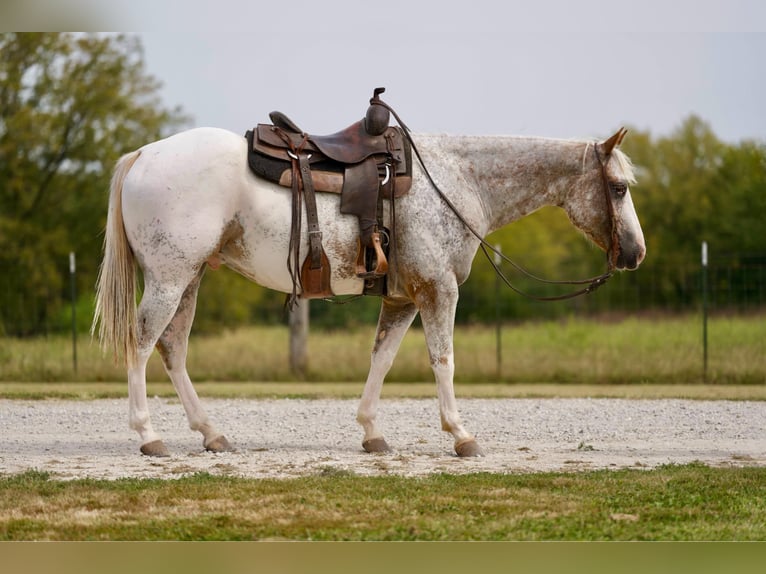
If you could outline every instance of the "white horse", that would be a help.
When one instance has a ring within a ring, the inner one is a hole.
[[[120,158],[113,175],[93,329],[98,331],[102,346],[125,356],[128,374],[130,427],[139,433],[143,454],[163,457],[169,453],[151,423],[146,394],[145,366],[156,345],[186,413],[191,428],[202,433],[204,447],[211,451],[231,451],[231,445],[208,418],[186,370],[188,339],[195,311],[198,286],[206,268],[224,264],[265,287],[288,293],[294,288],[287,267],[291,214],[291,191],[254,176],[248,168],[245,137],[219,129],[199,127],[147,145]],[[483,451],[461,421],[453,387],[453,327],[459,287],[468,277],[480,240],[465,227],[467,222],[481,237],[548,204],[563,207],[573,224],[605,251],[613,269],[636,269],[646,254],[643,235],[627,186],[635,181],[630,162],[617,147],[626,133],[622,129],[602,143],[523,137],[416,136],[416,142],[430,173],[465,221],[461,221],[436,192],[420,167],[415,164],[411,191],[396,201],[396,239],[389,278],[390,292],[382,301],[370,368],[356,417],[364,431],[363,448],[369,452],[389,451],[376,417],[382,385],[408,327],[420,312],[436,383],[442,429],[453,435],[458,456],[481,456]],[[355,276],[358,225],[355,217],[339,214],[339,195],[317,194],[318,214],[331,267],[331,288],[336,295],[362,293],[363,281]],[[137,310],[135,302],[135,261],[143,270],[144,292]],[[302,252],[308,253],[308,238],[303,217]]]

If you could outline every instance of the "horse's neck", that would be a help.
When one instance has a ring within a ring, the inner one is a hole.
[[[467,181],[473,181],[488,218],[488,231],[493,231],[546,205],[562,205],[565,200],[566,192],[582,173],[584,142],[524,137],[493,136],[463,137],[451,138],[451,152],[459,156],[459,164]]]

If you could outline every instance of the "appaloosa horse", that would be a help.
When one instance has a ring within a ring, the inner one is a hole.
[[[186,412],[191,429],[201,432],[206,450],[227,451],[232,446],[208,418],[186,370],[188,339],[195,311],[198,288],[206,267],[224,264],[261,285],[287,293],[294,287],[286,265],[290,237],[291,203],[290,190],[254,176],[248,168],[245,138],[217,128],[193,129],[147,145],[119,159],[112,180],[102,266],[98,280],[95,325],[103,346],[126,356],[129,390],[129,424],[140,436],[142,453],[161,457],[168,452],[151,423],[147,401],[145,368],[156,345]],[[453,387],[453,327],[459,287],[467,278],[480,241],[468,226],[481,237],[546,205],[562,206],[575,226],[606,252],[611,269],[636,269],[645,255],[644,239],[627,186],[634,181],[630,162],[617,148],[625,133],[622,129],[603,143],[522,137],[415,136],[416,143],[431,175],[449,199],[440,198],[420,165],[414,166],[412,190],[396,201],[396,240],[389,277],[389,294],[383,298],[369,372],[356,418],[364,430],[363,448],[370,453],[389,449],[376,418],[382,385],[404,335],[416,315],[420,313],[436,383],[442,428],[453,435],[458,456],[481,456],[482,450],[460,419]],[[355,217],[339,214],[339,195],[317,194],[317,209],[332,270],[331,283],[335,295],[362,293],[363,281],[355,275],[358,227]],[[144,293],[137,310],[135,304],[135,262],[143,269]],[[301,237],[303,253],[308,253],[305,219]]]

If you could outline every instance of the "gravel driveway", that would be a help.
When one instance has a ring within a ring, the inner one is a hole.
[[[441,431],[436,399],[383,399],[379,416],[393,453],[370,455],[361,450],[362,430],[354,420],[358,401],[285,399],[268,400],[214,399],[203,401],[211,417],[238,450],[234,453],[214,454],[203,452],[200,435],[188,430],[182,406],[175,400],[156,398],[149,400],[154,424],[172,454],[161,460],[140,455],[137,434],[127,428],[127,400],[63,401],[0,400],[0,474],[10,474],[32,469],[47,471],[60,479],[142,477],[172,478],[199,471],[252,478],[282,478],[341,471],[364,475],[392,474],[414,476],[434,473],[572,471],[607,468],[650,468],[665,464],[697,461],[716,466],[766,466],[766,402],[728,401],[585,399],[463,399],[458,401],[466,427],[474,433],[488,455],[480,459],[460,459],[453,455],[451,436]]]

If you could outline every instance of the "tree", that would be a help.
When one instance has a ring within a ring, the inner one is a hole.
[[[701,241],[708,241],[715,254],[729,254],[727,265],[736,265],[736,258],[745,254],[764,256],[762,239],[766,233],[766,147],[761,143],[744,141],[737,144],[728,144],[719,140],[705,121],[693,115],[684,120],[677,130],[668,136],[654,140],[646,133],[632,131],[624,147],[638,167],[638,182],[633,195],[646,238],[648,255],[640,270],[629,278],[641,293],[652,294],[653,301],[642,301],[641,307],[655,305],[688,308],[698,303],[699,293],[698,278]]]
[[[67,253],[74,250],[78,255],[79,292],[91,293],[100,259],[101,233],[105,222],[108,184],[113,164],[124,153],[170,133],[188,121],[179,109],[164,109],[159,98],[159,81],[146,73],[139,39],[129,36],[37,33],[0,33],[0,333],[20,335],[44,332],[55,327],[68,271]]]

